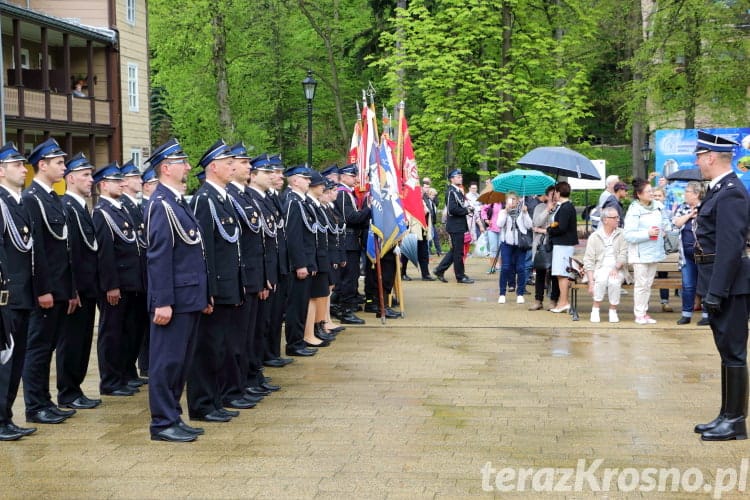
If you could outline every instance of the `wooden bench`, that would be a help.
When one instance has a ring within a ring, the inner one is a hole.
[[[682,290],[682,279],[678,262],[678,254],[674,253],[667,256],[665,260],[657,264],[657,276],[653,282],[652,289],[659,290],[659,289],[678,290]],[[583,289],[586,294],[588,290],[588,282],[577,281],[570,284],[570,301],[571,307],[569,312],[572,317],[573,321],[579,321],[578,304],[578,291]],[[633,290],[633,284],[623,283],[621,288],[624,290]],[[667,277],[658,277],[659,273],[667,273]],[[632,268],[629,265],[631,277],[633,273]]]

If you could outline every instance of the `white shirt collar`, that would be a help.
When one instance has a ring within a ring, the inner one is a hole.
[[[137,206],[139,204],[138,199],[128,194],[123,192],[124,197],[125,196],[132,201],[133,204]]]
[[[291,191],[298,195],[303,201],[305,199],[307,195],[293,188],[291,188]]]
[[[6,191],[8,191],[13,198],[17,203],[21,203],[21,197],[20,193],[17,192],[4,185],[0,184]]]
[[[254,186],[250,185],[249,187],[258,193],[259,193],[262,198],[265,198],[266,194],[265,192],[261,190]]]
[[[307,198],[313,202],[316,207],[320,207],[320,202],[315,198],[309,195],[307,195]]]
[[[206,182],[208,184],[215,188],[218,192],[222,200],[227,197],[227,193],[225,187],[223,187],[207,179]]]
[[[230,183],[239,189],[240,192],[244,192],[246,186],[239,182],[233,180]]]
[[[179,199],[183,197],[183,193],[182,193],[176,189],[164,183],[160,184],[163,186],[173,193],[176,197],[176,199]]]
[[[39,184],[47,193],[51,193],[53,190],[53,188],[48,185],[44,182],[37,178],[35,178],[34,181],[35,182]]]
[[[728,170],[710,181],[709,184],[710,189],[713,189],[717,184],[721,182],[722,179],[731,173],[732,173],[732,170]]]
[[[66,191],[66,194],[78,202],[83,208],[87,208],[85,199],[79,195],[70,191]]]
[[[119,209],[123,208],[121,202],[115,199],[103,195],[99,197],[103,199],[104,199],[111,203],[115,208]]]

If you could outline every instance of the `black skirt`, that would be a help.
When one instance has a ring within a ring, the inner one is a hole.
[[[312,278],[311,289],[311,293],[310,298],[316,298],[326,297],[330,294],[329,285],[329,272],[319,272],[314,276]]]

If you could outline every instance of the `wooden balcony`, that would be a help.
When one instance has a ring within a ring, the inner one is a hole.
[[[32,90],[18,87],[4,87],[4,105],[6,118],[22,120],[41,120],[50,121],[57,124],[67,124],[79,126],[102,127],[100,126],[111,127],[110,106],[110,101],[93,98],[78,98],[68,94],[61,94],[51,91]]]

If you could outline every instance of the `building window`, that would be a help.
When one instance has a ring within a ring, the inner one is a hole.
[[[130,151],[131,159],[134,165],[137,166],[140,170],[141,164],[141,149],[139,148],[132,148]]]
[[[136,21],[135,6],[136,0],[126,0],[126,19],[129,24],[134,25]]]
[[[129,110],[135,112],[139,111],[138,79],[138,65],[134,63],[128,63],[128,69],[127,73],[128,77],[128,90]]]
[[[28,48],[22,48],[20,52],[21,58],[21,69],[30,69],[30,53]],[[15,69],[16,65],[15,64],[15,48],[11,46],[11,68]]]

